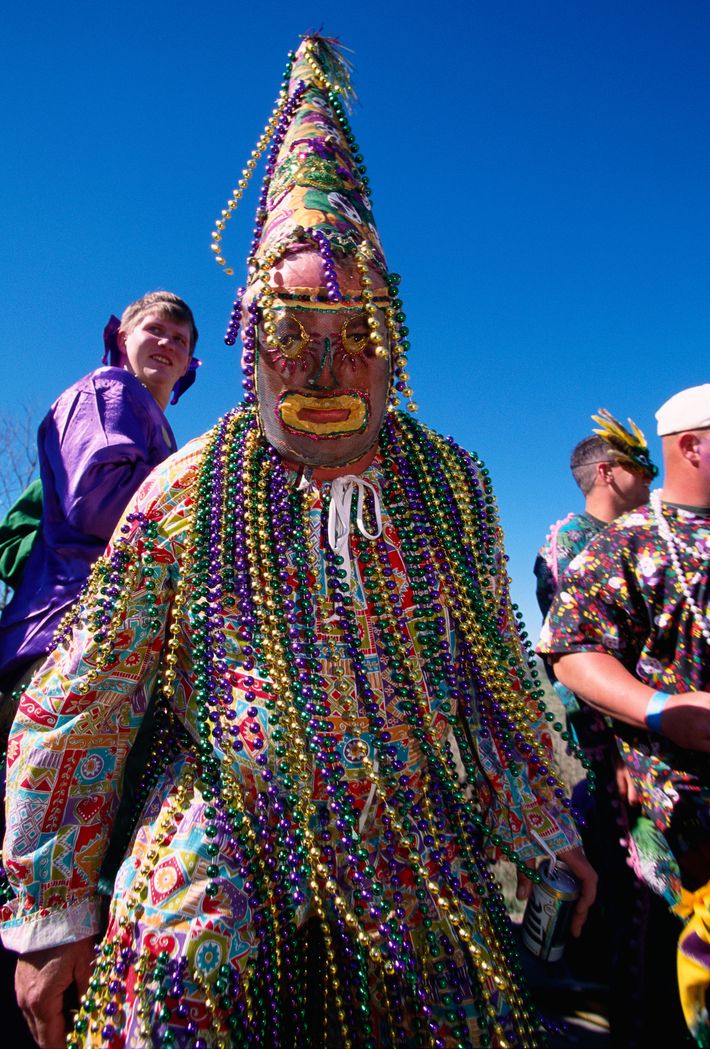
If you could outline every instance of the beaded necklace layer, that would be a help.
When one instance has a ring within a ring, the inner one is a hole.
[[[707,559],[707,554],[700,550],[693,544],[688,544],[675,534],[663,513],[662,504],[662,489],[656,489],[651,493],[649,501],[659,534],[665,543],[672,566],[688,607],[706,643],[710,645],[710,621],[707,616],[698,605],[691,593],[687,578],[687,570],[681,563],[681,553],[691,557]]]
[[[542,713],[551,724],[536,671],[518,647],[507,590],[500,580],[500,527],[484,464],[405,415],[390,410],[380,441],[384,504],[395,523],[413,606],[405,615],[383,535],[371,541],[354,532],[351,539],[386,685],[386,700],[371,685],[351,588],[340,558],[312,532],[311,494],[294,486],[278,455],[260,436],[253,408],[231,411],[209,435],[199,472],[190,535],[173,604],[162,672],[162,697],[167,719],[176,682],[180,623],[188,615],[193,625],[198,742],[160,819],[141,873],[121,902],[116,933],[105,940],[69,1046],[91,1031],[107,1043],[119,1036],[127,970],[135,971],[148,1036],[187,1005],[181,999],[185,975],[204,988],[215,1041],[206,1043],[194,1029],[193,1047],[314,1045],[307,1004],[312,971],[307,941],[297,933],[307,906],[321,930],[323,1014],[337,1045],[353,1046],[471,1044],[464,1003],[474,1003],[480,1045],[541,1045],[539,1021],[528,997],[503,902],[485,856],[493,847],[522,867],[524,862],[488,827],[472,785],[480,775],[469,728],[476,713],[478,733],[492,737],[513,775],[524,765],[543,779],[562,807],[572,808],[530,724]],[[204,800],[209,855],[207,896],[217,896],[224,850],[245,879],[257,945],[243,972],[226,964],[209,986],[195,962],[136,950],[135,932],[151,873],[195,792]],[[367,724],[367,740],[353,743],[371,794],[366,807],[356,803],[334,742],[331,697],[323,674],[337,647],[344,648]],[[269,737],[253,742],[254,761],[244,772],[244,727],[235,721],[224,610],[234,610],[247,703],[265,694]],[[104,563],[93,576],[95,623],[104,661],[109,661],[117,629],[110,602],[121,604],[122,579],[137,571],[119,545],[112,564]],[[420,779],[411,778],[382,716],[384,701],[403,713],[410,743],[422,757]],[[142,520],[148,563],[157,523]],[[158,747],[168,762],[176,752],[165,729]],[[459,652],[451,653],[446,614],[454,620]],[[505,1026],[495,1005],[501,995],[510,1013]],[[323,783],[323,800],[313,800],[313,774]],[[362,834],[364,821],[377,823],[377,839]],[[320,594],[313,577],[323,571],[327,585]]]
[[[473,681],[480,734],[491,733],[512,772],[523,763],[543,776],[563,807],[572,808],[530,725],[545,708],[536,672],[511,640],[507,588],[499,585],[499,526],[487,469],[453,444],[400,413],[390,411],[381,439],[385,500],[398,534],[414,610],[408,619],[397,594],[385,541],[352,536],[353,559],[358,560],[380,659],[410,736],[423,758],[422,779],[415,785],[390,737],[379,696],[371,687],[349,583],[339,558],[310,528],[308,492],[296,489],[276,452],[262,442],[253,410],[241,408],[229,413],[210,434],[199,473],[190,540],[176,589],[162,677],[166,719],[175,685],[179,623],[188,614],[194,624],[195,694],[199,741],[159,822],[144,868],[123,901],[116,935],[105,940],[70,1046],[92,1031],[108,1044],[119,1035],[126,974],[132,965],[144,1005],[146,1037],[181,1008],[182,980],[206,984],[197,965],[135,950],[134,932],[152,871],[196,790],[206,804],[210,895],[217,895],[225,840],[250,896],[258,947],[242,973],[226,965],[205,989],[216,1046],[309,1045],[307,1008],[308,948],[296,933],[306,903],[321,927],[324,1012],[344,1046],[425,1045],[470,1044],[462,1001],[474,1002],[480,1045],[540,1045],[539,1021],[526,994],[507,916],[484,851],[493,846],[522,867],[522,861],[488,826],[472,789],[477,759],[470,738]],[[375,857],[334,744],[329,696],[322,673],[337,644],[344,645],[359,699],[367,713],[369,745],[357,752],[379,825],[379,855]],[[257,747],[252,776],[242,774],[243,728],[235,723],[223,609],[237,606],[240,667],[267,697],[268,747]],[[127,579],[137,571],[119,544],[112,560],[93,573],[94,634],[108,663]],[[142,519],[149,572],[157,522]],[[461,658],[453,661],[444,606],[455,622]],[[164,727],[156,749],[168,762],[176,749]],[[494,1003],[500,994],[510,1007],[510,1028],[503,1028]],[[327,597],[318,596],[313,577],[324,565]],[[324,803],[313,800],[314,770],[324,783]],[[404,900],[413,886],[416,914],[405,919]],[[416,642],[429,691],[417,680]],[[433,703],[449,725],[447,734],[436,728]],[[195,1030],[194,1049],[208,1045]]]

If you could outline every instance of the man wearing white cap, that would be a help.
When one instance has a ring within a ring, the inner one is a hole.
[[[710,614],[710,383],[684,390],[669,399],[656,414],[662,444],[665,475],[664,488],[652,492],[649,505],[619,518],[594,540],[570,567],[543,630],[539,651],[549,657],[560,680],[597,710],[612,718],[619,749],[639,796],[640,809],[631,844],[635,868],[650,886],[684,917],[692,913],[695,895],[710,878]],[[707,1027],[707,1012],[704,1017],[687,1017],[697,1037],[698,1023]]]

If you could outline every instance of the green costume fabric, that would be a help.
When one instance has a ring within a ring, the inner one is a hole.
[[[42,485],[40,479],[34,479],[21,494],[0,523],[0,579],[14,589],[22,577],[27,559],[38,531],[43,507]]]

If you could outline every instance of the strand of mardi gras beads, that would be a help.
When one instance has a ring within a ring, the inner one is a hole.
[[[248,840],[252,844],[242,859],[243,867],[254,881],[251,890],[254,900],[261,899],[260,912],[265,922],[259,926],[262,961],[258,966],[248,965],[245,993],[251,1005],[248,1012],[255,1024],[271,1023],[273,1031],[277,1028],[279,1012],[277,1006],[281,999],[279,990],[286,939],[281,934],[282,917],[274,905],[275,898],[280,898],[270,877],[262,850],[258,846],[257,838],[251,831],[248,819],[243,819],[247,807],[236,791],[236,784],[223,772],[219,789],[214,796],[214,816],[218,816],[220,794],[231,801],[227,812],[221,812],[224,823],[231,814],[232,820],[238,817],[235,833],[241,832],[240,841],[243,846]],[[213,553],[209,560],[214,574],[214,567],[219,560],[215,547],[219,546],[227,530],[220,519],[219,529],[214,528],[211,537]],[[213,573],[211,590],[218,601],[223,596],[221,582]],[[239,731],[234,725],[237,733],[230,739],[223,729],[220,733],[221,742],[237,747]],[[253,442],[253,434],[249,433],[245,446]],[[208,888],[209,893],[218,887],[214,881]],[[213,876],[218,872],[212,869],[208,872]],[[215,654],[221,659],[222,653],[217,650]],[[234,758],[238,767],[240,759]],[[230,709],[227,704],[224,714]],[[222,454],[222,464],[226,460]]]
[[[336,617],[330,615],[320,585],[320,540],[323,524],[316,531],[311,522],[311,508],[314,502],[314,494],[307,492],[300,499],[296,492],[291,497],[294,513],[300,513],[300,527],[304,542],[301,584],[314,600],[314,626],[319,623],[323,637],[319,644],[323,671],[332,678],[334,690],[340,693],[345,721],[350,724],[353,712],[348,697],[349,684],[336,653],[336,645],[340,637]],[[336,948],[322,901],[316,895],[315,904],[325,945],[327,971],[334,998],[334,1006],[345,1049],[351,1049],[352,1042],[348,1033],[346,1007],[336,961]],[[333,833],[328,823],[321,821],[320,828],[321,851],[325,859],[333,853],[332,845]],[[293,560],[299,565],[298,550]],[[385,983],[382,983],[382,990],[386,997]],[[351,1018],[350,1024],[351,1030],[355,1025]]]
[[[351,923],[355,924],[355,920],[344,899],[341,895],[336,884],[332,879],[328,878],[326,885],[326,890],[331,903],[335,904],[337,910]],[[311,860],[316,859],[314,873],[323,877],[328,875],[327,867],[318,859],[319,851],[312,840],[309,844],[309,852]],[[317,877],[311,876],[310,886],[316,898],[322,894],[323,890]],[[308,745],[314,750],[323,744],[315,731]],[[298,694],[298,690],[294,683],[292,691],[293,697],[291,701],[292,705],[298,705],[302,697]],[[310,717],[309,724],[316,730],[318,724]],[[312,708],[304,713],[315,713],[314,704],[306,704]],[[299,658],[305,670],[304,659],[304,650]],[[284,617],[277,616],[277,620],[283,623]],[[271,535],[275,531],[272,526]],[[276,606],[276,600],[272,603]],[[308,684],[304,688],[309,689]],[[366,983],[364,978],[361,982]]]
[[[514,740],[524,751],[526,758],[533,749],[535,740],[524,727],[525,723],[517,730],[514,722],[509,719],[505,709],[501,707],[499,702],[502,690],[506,690],[510,696],[510,678],[507,670],[501,674],[501,666],[506,666],[511,662],[517,662],[517,658],[504,648],[498,657],[498,665],[493,667],[494,675],[494,690],[497,685],[495,701],[491,692],[491,702],[495,702],[491,712],[494,716],[494,727],[503,747],[503,753],[508,753],[512,763],[513,753],[509,744]],[[488,628],[487,635],[490,640],[490,645],[485,640],[479,641],[471,656],[473,667],[482,665],[487,670],[484,660],[490,648],[495,650],[495,646],[504,630],[504,624],[495,617],[492,630]],[[566,797],[561,785],[549,782],[550,778],[549,771],[545,760],[546,756],[536,758],[541,774],[548,777],[548,785],[553,786],[556,798],[566,807],[571,807],[571,803]],[[485,616],[479,612],[476,617],[475,610],[469,613],[469,622],[475,633],[479,629],[478,624],[479,620],[485,623]],[[440,572],[446,565],[446,556],[435,548],[428,556],[438,558],[436,562]],[[478,685],[481,702],[485,702],[484,680],[491,680],[484,675],[483,680],[478,674]],[[432,530],[432,535],[436,537],[442,534],[440,528],[440,522],[436,521],[436,526]],[[454,534],[450,534],[449,539],[452,551],[456,551],[456,538]],[[408,492],[409,498],[415,498],[416,483],[415,481]],[[470,584],[464,588],[470,596],[474,588]],[[446,573],[443,578],[445,588],[447,588]],[[453,594],[449,580],[448,588],[449,594]],[[525,717],[530,718],[529,713],[523,711]],[[516,692],[512,692],[513,700],[515,701]],[[435,499],[427,494],[427,499]],[[427,458],[432,454],[428,450]],[[466,644],[466,635],[464,635],[464,644]],[[461,609],[459,604],[457,612]],[[494,563],[491,558],[490,564]],[[455,604],[451,606],[457,608]],[[488,663],[490,669],[490,659]]]
[[[500,616],[500,608],[488,607],[476,599],[475,578],[466,580],[466,558],[460,548],[460,536],[451,523],[455,495],[439,467],[439,477],[435,481],[429,466],[438,467],[437,444],[444,444],[432,434],[404,417],[400,417],[401,429],[407,446],[414,454],[405,461],[415,464],[415,484],[422,489],[424,507],[434,512],[436,526],[432,534],[434,544],[440,543],[438,554],[435,546],[432,552],[439,571],[443,568],[442,582],[460,626],[465,641],[471,646],[475,662],[483,669],[485,679],[489,682],[496,705],[519,725],[518,730],[528,744],[548,785],[557,791],[565,793],[562,785],[549,767],[549,756],[526,724],[532,716],[519,681],[516,689],[512,685],[511,671],[520,661],[507,640],[510,629]],[[417,429],[430,447],[420,448],[416,439]],[[469,538],[469,545],[476,546],[476,532]],[[496,559],[490,554],[487,559],[492,569]]]
[[[225,274],[232,276],[234,271],[229,267],[221,249],[221,242],[226,225],[239,205],[248,183],[261,157],[271,141],[275,131],[282,125],[285,111],[289,105],[288,83],[295,53],[290,51],[282,84],[271,115],[246,165],[239,180],[219,218],[215,223],[215,229],[212,234],[211,249],[215,256],[215,260],[221,267],[225,267]]]
[[[337,788],[335,788],[336,792],[341,795],[342,800],[346,800],[347,796],[342,784]],[[370,899],[370,907],[371,911],[375,901],[369,898],[371,894],[367,893],[362,889],[362,893]],[[341,812],[341,822],[345,822],[344,817],[347,817],[347,813]],[[349,821],[352,822],[356,817],[354,814],[349,817]],[[295,557],[297,563],[299,559],[297,553]],[[362,855],[366,858],[367,854],[365,851]],[[374,911],[373,914],[378,913],[380,911]],[[307,561],[307,556],[302,560]],[[341,571],[339,568],[335,571]],[[365,872],[367,873],[367,868],[365,868]],[[358,909],[356,905],[356,914]],[[323,618],[329,618],[328,616]],[[315,642],[315,637],[313,639]]]
[[[439,524],[437,519],[435,529],[429,529],[431,534],[423,535],[422,556],[431,563],[437,565],[437,571],[442,577],[445,592],[448,591],[451,600],[455,600],[459,597],[452,588],[456,583],[450,570],[444,550],[436,545],[438,537],[441,533],[437,531]],[[480,592],[484,587],[479,586],[474,576],[465,587],[465,596],[474,607],[467,611],[476,628],[478,620],[485,620],[486,614],[481,599]],[[439,501],[436,493],[424,489],[424,498],[419,497],[420,477],[409,474],[409,484],[404,480],[407,490],[406,498],[418,504],[424,515],[430,503]],[[486,573],[478,572],[485,580],[490,573],[489,565],[496,563],[491,559],[486,565]],[[409,471],[402,469],[394,481],[404,479]],[[498,624],[496,620],[495,625],[495,643],[499,645],[498,632]],[[507,674],[502,680],[503,685],[508,685]],[[453,541],[454,537],[453,533],[446,537]],[[453,550],[455,555],[457,545],[453,545]],[[473,663],[478,662],[474,656]]]
[[[310,521],[305,512],[305,505],[311,501],[308,494],[293,492],[290,497],[292,517],[292,558],[294,569],[298,609],[304,616],[303,631],[304,651],[314,672],[313,683],[317,689],[307,710],[317,731],[328,731],[331,727],[327,719],[330,708],[320,673],[324,659],[337,659],[329,637],[324,650],[320,650],[317,633],[318,612],[323,624],[329,618],[319,598],[315,598],[313,585],[318,573],[318,564],[312,549]],[[318,901],[316,907],[325,941],[329,946],[329,971],[340,1026],[346,1042],[352,1043],[347,1029],[354,1030],[353,1018],[346,1019],[345,1008],[335,957],[334,941],[327,924],[325,902],[319,892],[314,897]],[[327,821],[320,819],[320,859],[313,853],[312,858],[316,859],[316,869],[326,873],[323,865],[331,861],[330,873],[335,875],[334,854],[331,844],[333,833]],[[350,813],[343,808],[347,803],[347,795],[342,786],[332,778],[328,783],[336,819],[345,825]],[[359,995],[363,1001],[369,1000],[366,960],[362,957],[353,974],[360,988]],[[359,917],[357,901],[352,910],[353,919]],[[340,670],[336,679],[345,685]],[[315,576],[308,573],[315,568]],[[325,738],[320,741],[325,746]]]
[[[445,689],[438,694],[444,697],[458,696],[455,671],[449,659],[443,659],[442,655],[450,656],[448,640],[442,640],[437,646],[421,651],[425,661],[427,678],[432,678],[432,687],[436,694],[435,681],[437,672],[441,674]],[[413,566],[409,558],[415,546],[400,529],[404,517],[400,516],[398,521],[402,549],[410,584],[413,588],[414,611],[413,616],[422,615],[425,608],[437,608],[435,595],[417,587],[415,565],[419,562],[415,555]],[[498,958],[498,963],[505,955],[505,949],[501,950],[501,943],[514,954],[512,938],[506,913],[501,900],[499,913],[504,919],[491,931],[496,944],[492,951],[493,956]],[[463,856],[470,874],[476,879],[476,872],[481,866],[481,857],[470,850],[476,838],[469,824],[460,839],[463,844]],[[393,602],[392,617],[389,626],[384,626],[385,635],[398,638],[402,636],[399,620],[400,610],[396,609]],[[452,785],[457,782],[457,775],[453,763],[453,757],[445,739],[441,746],[442,756],[448,767]],[[453,804],[452,812],[461,826],[464,818],[458,799],[455,795],[449,805]],[[378,571],[386,572],[387,559],[382,551],[379,557]],[[445,715],[450,715],[451,707],[446,697],[440,705]],[[425,806],[431,810],[428,791],[422,790]],[[437,625],[441,631],[444,624],[439,605]],[[449,717],[449,725],[456,725],[458,721],[455,714]],[[420,821],[420,830],[424,835],[430,830]],[[400,660],[399,664],[412,665],[403,652],[404,660]],[[432,793],[436,788],[436,781],[432,780],[430,786]],[[511,985],[509,989],[514,1000],[514,989]],[[519,1015],[518,1020],[525,1024],[525,1018]],[[392,600],[395,593],[394,589],[389,593]],[[427,594],[424,601],[420,600],[422,594]],[[484,936],[484,943],[490,937]],[[436,835],[435,827],[431,832]],[[445,804],[442,798],[441,807]]]
[[[256,801],[257,823],[253,832],[249,871],[249,883],[252,891],[261,900],[262,914],[267,919],[261,937],[261,950],[264,956],[252,971],[258,979],[254,981],[255,1009],[254,1020],[259,1021],[257,1013],[261,1013],[262,1023],[268,1022],[277,1038],[281,1019],[282,984],[284,977],[285,938],[283,934],[292,924],[292,915],[281,906],[284,895],[278,872],[271,872],[262,845],[262,839],[269,836],[264,821],[265,815],[258,793],[252,801],[252,807]],[[241,809],[240,826],[245,826],[247,834],[252,834],[248,817],[245,824],[246,807],[245,800],[240,799],[237,806],[236,796],[232,806]],[[251,741],[252,747],[258,749],[256,761],[258,767],[265,763],[266,753],[262,751],[262,741],[260,735]],[[253,436],[250,434],[245,450],[254,445]],[[236,757],[237,767],[244,762],[244,758]],[[258,998],[262,1001],[262,1009],[256,1009]],[[247,714],[256,714],[256,708],[249,708]],[[269,970],[269,977],[260,971],[265,967]],[[238,738],[238,733],[234,732],[232,746]],[[302,1011],[298,1009],[296,1015],[302,1021]],[[234,522],[229,522],[230,533]],[[256,479],[251,475],[250,484]],[[232,784],[233,792],[237,785]]]
[[[85,1043],[83,1037],[88,1033],[95,1035],[101,1033],[103,1039],[110,1040],[120,1029],[120,1015],[126,996],[126,977],[129,966],[135,963],[139,957],[135,954],[135,924],[143,912],[143,901],[148,893],[148,881],[153,869],[152,861],[143,866],[137,860],[140,870],[129,892],[115,901],[114,921],[115,929],[112,939],[107,937],[97,951],[97,961],[87,992],[81,999],[80,1008],[74,1023],[74,1031],[67,1041],[68,1049],[77,1049]],[[193,771],[185,765],[181,779],[172,796],[167,799],[153,833],[153,843],[164,844],[170,840],[176,829],[176,814],[187,809],[193,783]],[[109,960],[113,978],[108,982],[99,978]],[[140,981],[146,972],[144,968],[136,973]],[[156,858],[149,849],[145,857]],[[144,1028],[146,1036],[151,1033]]]
[[[499,931],[482,911],[478,914],[469,911],[466,916],[473,928],[478,930],[480,941],[484,943],[491,957],[494,969],[504,972],[505,952],[501,945],[502,938]],[[451,782],[441,782],[436,766],[432,764],[429,752],[429,790],[434,791],[438,780],[443,790],[440,803],[453,815],[461,805],[461,797],[453,784],[455,780],[455,771]],[[429,820],[419,818],[418,825],[423,837],[431,836],[436,842],[437,834],[435,823],[431,817],[431,806],[428,802],[429,795],[426,786],[422,786],[421,794],[425,813],[429,809]],[[397,652],[397,641],[402,637],[395,620],[397,611],[393,606],[391,618],[381,623],[379,629],[387,636],[394,639],[393,649]],[[480,861],[480,857],[472,855],[473,838],[463,839],[462,858],[469,861],[466,865],[470,875]],[[383,572],[387,563],[386,551],[381,551],[379,558],[372,559],[374,573],[379,576],[380,585],[384,583]],[[393,661],[395,665],[403,668],[402,673],[406,674],[405,668],[411,667],[411,662],[406,653],[400,651]],[[461,886],[457,879],[452,877],[452,873],[444,868],[443,872],[453,891],[461,898]],[[503,976],[499,976],[499,988],[505,992],[513,991]],[[480,959],[478,964],[485,980],[489,964],[485,959]],[[483,981],[480,986],[481,996],[486,1003],[491,999]],[[428,752],[430,746],[435,750],[439,749],[435,738],[425,745]],[[528,1021],[517,1014],[515,1018],[519,1026],[524,1027]],[[510,992],[507,996],[511,1001],[515,1011],[516,999]],[[388,593],[393,605],[395,592],[394,588]],[[387,593],[385,587],[381,586],[380,593]],[[436,851],[432,849],[432,858],[436,858]],[[445,851],[440,847],[438,851],[442,856]],[[450,705],[444,700],[441,707]],[[422,714],[421,702],[418,708]],[[440,761],[443,756],[440,751],[439,755]],[[378,544],[382,547],[382,539]]]
[[[331,886],[330,885],[330,887],[331,887]]]
[[[694,599],[688,583],[686,570],[680,563],[679,550],[706,559],[706,555],[701,552],[695,545],[691,546],[683,542],[673,532],[663,513],[661,502],[662,494],[661,490],[657,489],[650,495],[650,503],[657,529],[666,546],[677,580],[686,602],[705,641],[710,645],[710,621]]]
[[[411,803],[408,789],[403,792],[391,784],[388,789],[383,782],[398,769],[398,764],[388,752],[389,735],[382,730],[384,725],[379,706],[368,678],[367,669],[358,640],[359,631],[355,618],[350,590],[341,567],[342,560],[326,547],[326,576],[333,598],[334,614],[338,616],[347,653],[352,666],[358,695],[362,698],[369,723],[371,738],[378,754],[377,767],[365,754],[360,758],[363,771],[381,802],[397,802],[397,813],[390,810],[389,819],[413,873],[414,882],[419,888],[417,895],[417,907],[426,922],[428,909],[426,902],[427,884],[426,873],[411,836],[404,826]],[[412,947],[406,926],[401,923],[392,927],[390,919],[380,931],[384,934],[379,946],[385,953],[385,974],[410,957],[409,966],[414,974],[419,972],[416,956],[410,954]],[[423,1028],[416,1010],[413,1017],[421,1039],[428,1039],[427,1023],[430,1031],[436,1029],[431,1008],[422,984],[412,989],[417,1001],[417,1008],[426,1022]],[[375,880],[366,885],[361,882],[359,890],[370,910],[383,893]],[[362,872],[371,878],[373,869],[371,865]],[[406,949],[407,954],[400,960],[398,956]],[[377,605],[377,595],[373,595],[372,604]],[[368,854],[363,851],[363,861]]]
[[[224,730],[218,716],[225,703],[223,635],[220,608],[224,595],[221,562],[217,552],[225,532],[219,497],[223,489],[225,435],[233,437],[240,420],[234,415],[225,418],[213,433],[213,439],[208,444],[198,487],[195,542],[195,570],[191,592],[194,624],[194,654],[197,667],[195,692],[201,757],[201,774],[198,783],[204,802],[206,849],[212,860],[206,871],[209,881],[205,891],[209,898],[219,893],[218,876],[220,871],[216,861],[220,853],[218,838],[227,821],[221,801],[226,797],[233,802],[235,824],[240,812],[230,791],[231,785],[222,765],[213,759],[214,748],[224,746]],[[255,847],[248,822],[233,829],[229,842],[236,862],[246,871],[254,861]],[[272,1015],[271,1011],[255,1009],[254,1000],[260,996],[259,987],[250,985],[248,965],[240,989],[247,1013],[253,1010],[263,1017]],[[251,899],[262,920],[255,920],[255,929],[260,933],[268,934],[270,916],[258,891]]]
[[[487,1020],[490,1038],[496,1044],[505,1039],[505,1032],[493,1003],[493,994],[488,985],[492,983],[498,992],[502,992],[510,1004],[522,1045],[535,1045],[534,1038],[539,1022],[535,1008],[529,995],[521,992],[525,985],[521,966],[517,963],[515,943],[509,919],[501,895],[489,884],[492,880],[482,857],[473,853],[470,844],[470,828],[458,813],[456,817],[467,861],[466,869],[478,891],[479,897],[488,899],[489,908],[479,910],[469,918],[490,951],[490,962],[481,958],[479,965],[482,977],[480,987],[483,1009],[478,1012]],[[440,850],[445,850],[445,842],[440,838],[431,793],[423,791],[424,806],[428,811],[433,835]],[[461,1034],[454,1029],[453,1034]]]
[[[376,612],[377,609],[377,602],[374,598],[373,601],[373,605],[375,609]],[[361,560],[365,561],[365,556],[363,555],[362,554]],[[394,629],[390,632],[393,633],[397,633],[397,631],[394,631]],[[389,635],[390,631],[389,633],[388,631],[388,637]]]
[[[517,674],[521,684],[521,698],[526,692],[537,701],[537,710],[567,744],[570,751],[585,769],[590,786],[594,785],[594,774],[583,750],[575,744],[560,722],[556,722],[554,713],[546,712],[547,705],[542,699],[543,693],[527,633],[523,628],[522,617],[515,605],[510,604],[510,580],[504,571],[498,571],[497,576],[499,583],[496,594],[499,610],[499,628],[513,648],[518,665]],[[457,479],[454,490],[461,491],[460,485],[466,478],[476,487],[476,468],[473,459],[449,438],[445,441],[451,452],[446,461],[446,472]],[[480,468],[488,486],[490,481],[488,472],[481,462]],[[495,499],[489,488],[485,499],[495,507]],[[530,742],[521,742],[522,753],[530,753]],[[564,796],[564,792],[556,787],[555,796],[561,800]],[[525,712],[523,704],[520,710],[524,718]]]
[[[337,886],[330,878],[326,885],[326,889],[329,895],[336,902],[336,907],[341,915],[344,915],[345,920],[354,926],[356,922],[355,917],[344,909],[343,902],[337,890]],[[367,972],[364,967],[359,975],[359,981],[362,986],[362,991],[366,1001],[367,995]],[[311,742],[314,749],[323,746],[323,740],[316,735]],[[316,872],[322,875],[327,874],[327,870],[322,863],[316,862]],[[312,717],[309,722],[309,726],[316,732],[322,726]],[[295,562],[303,564],[307,559],[300,556],[297,548],[294,555]],[[319,712],[316,704],[311,704],[310,709],[305,712],[313,715]],[[318,884],[312,884],[313,891],[318,892]],[[312,850],[311,857],[317,856],[317,850]],[[357,937],[362,944],[363,938],[360,932]],[[338,793],[337,788],[332,787],[335,795]],[[303,655],[307,653],[307,648],[303,648]],[[341,818],[345,816],[345,813],[340,813]],[[310,640],[315,642],[315,635]],[[308,637],[304,640],[308,641]]]

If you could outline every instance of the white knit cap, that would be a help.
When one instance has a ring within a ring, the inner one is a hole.
[[[657,430],[658,436],[664,436],[696,429],[710,428],[710,383],[688,388],[677,393],[664,403],[655,414],[657,422]]]

